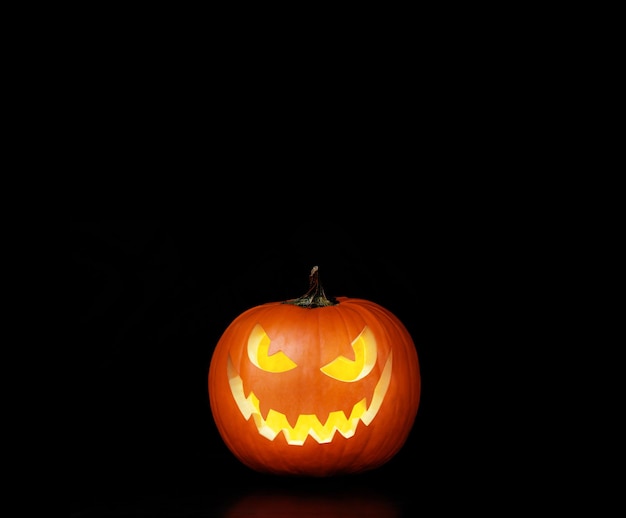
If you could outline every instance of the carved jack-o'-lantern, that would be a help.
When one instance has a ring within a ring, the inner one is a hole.
[[[210,362],[208,385],[211,410],[220,435],[231,452],[244,464],[256,471],[317,477],[366,471],[380,466],[392,458],[403,446],[414,423],[420,396],[420,375],[417,353],[411,337],[404,325],[388,310],[370,301],[345,297],[328,299],[319,283],[317,266],[311,272],[309,291],[302,297],[288,301],[263,304],[245,311],[231,323],[220,338]]]

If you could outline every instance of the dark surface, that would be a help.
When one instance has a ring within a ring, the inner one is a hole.
[[[480,500],[479,510],[512,485],[503,466],[511,462],[512,450],[506,447],[507,421],[493,416],[503,408],[494,402],[493,380],[484,379],[487,346],[500,337],[507,316],[498,303],[498,295],[514,282],[493,265],[506,260],[507,250],[491,253],[491,242],[472,227],[443,222],[414,228],[327,218],[288,224],[260,220],[225,226],[218,220],[98,220],[68,222],[72,243],[67,255],[73,272],[79,341],[72,353],[72,388],[70,440],[70,496],[72,517],[125,516],[224,516],[250,513],[250,508],[279,517],[300,504],[299,514],[350,516],[346,502],[353,502],[357,516],[418,516],[423,508],[444,510]],[[314,265],[320,266],[320,279],[328,295],[365,298],[386,307],[400,318],[413,336],[421,366],[422,398],[414,428],[402,451],[385,466],[366,474],[318,480],[295,479],[257,474],[240,464],[225,447],[212,420],[207,394],[207,374],[212,351],[222,332],[236,316],[253,305],[299,297],[308,289],[308,274]]]

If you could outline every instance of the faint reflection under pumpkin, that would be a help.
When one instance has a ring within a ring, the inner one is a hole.
[[[367,494],[372,491],[369,487],[361,491],[355,489],[346,491],[336,491],[328,494],[318,491],[309,492],[303,489],[292,491],[286,489],[253,491],[242,496],[231,503],[224,511],[223,518],[249,517],[294,518],[322,517],[327,518],[373,517],[380,518],[398,518],[402,515],[400,507],[396,502],[381,494]]]

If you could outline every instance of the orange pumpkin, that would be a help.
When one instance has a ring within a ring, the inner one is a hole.
[[[253,470],[278,474],[321,477],[367,471],[378,467],[390,460],[403,446],[413,426],[419,404],[421,384],[417,352],[409,332],[396,316],[381,306],[367,300],[345,297],[327,298],[319,282],[318,268],[314,267],[310,276],[310,289],[304,296],[289,301],[268,303],[251,308],[240,315],[228,326],[218,342],[211,359],[208,378],[210,407],[218,430],[228,449],[244,464]]]

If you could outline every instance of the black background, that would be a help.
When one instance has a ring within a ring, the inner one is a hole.
[[[440,509],[470,502],[508,486],[505,465],[514,455],[505,438],[510,425],[502,402],[507,368],[508,356],[493,356],[493,344],[505,338],[514,342],[517,331],[510,319],[504,292],[520,284],[519,274],[506,266],[517,251],[505,243],[506,229],[441,214],[413,225],[379,218],[321,217],[306,213],[306,217],[262,217],[227,223],[219,216],[194,219],[69,221],[70,239],[67,256],[72,273],[78,338],[71,356],[71,460],[70,491],[72,516],[224,516],[257,490],[266,495],[296,497],[303,502],[336,502],[356,495],[374,508],[381,504],[389,516],[412,515],[423,507],[435,505]],[[235,317],[253,305],[299,297],[308,289],[308,275],[314,264],[320,267],[320,279],[327,295],[365,298],[386,307],[400,318],[414,338],[422,375],[422,397],[414,427],[404,448],[388,464],[367,474],[318,480],[296,479],[258,474],[241,465],[226,448],[218,434],[210,412],[207,385],[210,356],[221,334]]]

